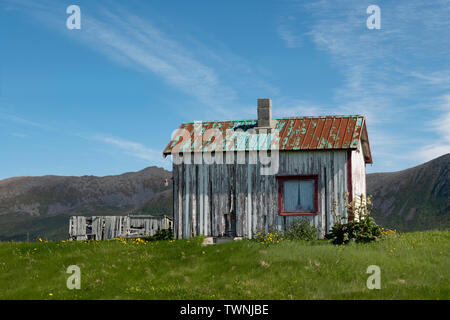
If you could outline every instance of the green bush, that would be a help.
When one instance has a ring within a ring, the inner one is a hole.
[[[316,240],[318,232],[316,227],[312,225],[308,219],[302,218],[296,220],[289,225],[286,230],[283,234],[283,238],[289,240],[309,240],[307,241]]]
[[[318,232],[316,227],[312,226],[309,220],[304,218],[296,220],[290,224],[284,232],[280,232],[272,228],[270,228],[268,232],[257,232],[253,240],[259,243],[267,245],[279,244],[283,240],[305,240],[309,241],[317,239]]]
[[[347,223],[340,224],[336,224],[332,227],[330,232],[325,236],[329,239],[332,239],[333,244],[345,244],[351,241],[360,242],[368,242],[376,240],[381,237],[381,232],[380,228],[372,217],[368,217],[360,221],[354,221]]]
[[[172,240],[173,238],[173,231],[170,227],[169,229],[158,230],[154,235],[153,238],[155,240]]]
[[[142,240],[149,241],[169,240],[173,240],[173,230],[170,228],[168,229],[157,230],[155,234],[153,236],[145,237],[141,237]]]
[[[370,215],[372,204],[369,196],[366,200],[362,194],[361,196],[350,203],[346,205],[348,219],[336,213],[337,202],[335,202],[332,212],[335,218],[336,222],[326,236],[327,239],[331,239],[333,244],[345,244],[352,241],[359,242],[370,242],[379,239],[382,235],[381,229]],[[345,198],[347,200],[348,193]]]

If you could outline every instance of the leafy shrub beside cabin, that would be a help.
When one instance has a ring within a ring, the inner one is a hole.
[[[172,228],[167,229],[157,230],[153,236],[143,237],[141,237],[142,240],[147,241],[152,241],[169,240],[173,240],[174,237]]]
[[[366,198],[361,193],[361,196],[355,199],[350,203],[346,204],[347,213],[348,219],[336,212],[337,202],[335,201],[332,211],[333,216],[335,219],[335,223],[328,234],[326,236],[327,239],[331,239],[333,244],[346,244],[352,241],[359,242],[369,242],[377,240],[382,236],[382,230],[371,216],[372,203],[370,196]],[[347,193],[344,200],[348,200],[348,194]]]

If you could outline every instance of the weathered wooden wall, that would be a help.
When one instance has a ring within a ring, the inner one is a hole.
[[[319,214],[312,216],[278,216],[278,187],[276,175],[260,175],[261,164],[249,164],[249,152],[245,152],[245,164],[237,164],[236,157],[234,164],[173,164],[174,192],[174,228],[175,236],[179,238],[187,238],[201,234],[218,237],[226,235],[226,226],[233,210],[236,216],[236,236],[250,238],[258,231],[268,231],[271,226],[281,231],[293,221],[302,217],[308,218],[319,229],[321,238],[334,222],[330,212],[335,200],[339,203],[338,211],[345,213],[345,202],[344,197],[347,190],[347,150],[324,151],[280,152],[278,175],[319,175],[319,181],[318,189],[319,195]]]
[[[356,150],[351,151],[352,161],[351,159],[352,167],[352,192],[353,190],[352,199],[360,199],[361,193],[366,199],[366,171],[363,153],[361,149],[361,143]]]
[[[143,215],[139,216],[94,216],[90,217],[80,216],[74,216],[70,217],[69,228],[69,239],[78,240],[87,240],[91,239],[96,240],[103,240],[121,237],[153,236],[156,232],[158,230],[173,228],[173,223],[172,219],[166,216],[160,216]]]

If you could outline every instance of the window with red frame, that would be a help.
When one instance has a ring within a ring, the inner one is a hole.
[[[279,189],[278,191],[279,205],[279,215],[313,215],[318,214],[318,175],[292,175],[290,176],[279,176],[277,177]]]

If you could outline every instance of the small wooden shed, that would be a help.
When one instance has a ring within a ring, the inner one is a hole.
[[[336,199],[340,213],[345,213],[345,193],[349,194],[348,201],[366,192],[366,174],[365,165],[372,162],[365,117],[360,115],[291,117],[272,119],[272,103],[270,99],[258,99],[258,119],[197,122],[182,123],[163,152],[164,156],[172,155],[173,165],[173,205],[174,233],[177,238],[187,238],[198,235],[217,237],[241,237],[252,238],[256,232],[271,229],[284,230],[293,220],[306,217],[319,231],[318,237],[323,237],[335,222],[330,212]],[[266,170],[269,162],[276,170]]]
[[[118,238],[129,238],[147,236],[153,236],[159,230],[173,228],[173,222],[171,218],[165,215],[129,215],[127,216],[74,216],[70,217],[69,226],[69,240],[102,240]]]

